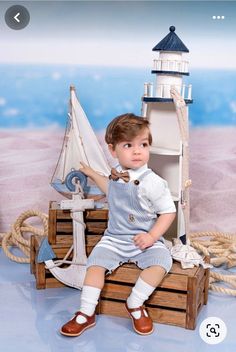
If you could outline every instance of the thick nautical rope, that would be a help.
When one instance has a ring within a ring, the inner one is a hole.
[[[23,233],[28,232],[26,233],[31,233],[43,236],[48,234],[48,216],[40,211],[33,210],[29,210],[24,212],[20,215],[12,226],[11,231],[5,234],[2,239],[2,248],[7,257],[11,258],[10,259],[19,263],[30,263],[30,239],[23,238]],[[30,225],[24,222],[26,219],[37,216],[41,219],[43,225],[43,229],[38,228]],[[11,253],[10,249],[9,249],[12,245],[16,246],[22,251],[25,256],[17,256]]]
[[[226,264],[228,268],[236,266],[236,234],[232,234],[217,232],[196,232],[189,235],[190,242],[193,247],[204,254],[210,257],[210,262],[213,266],[217,267],[223,264]],[[226,275],[228,274],[222,274],[214,271],[210,271],[209,288],[210,289],[217,292],[231,295],[236,296],[236,275],[234,274]],[[213,283],[219,283],[220,282],[230,286],[231,288],[219,286]]]
[[[182,151],[183,158],[182,163],[181,198],[181,205],[184,217],[185,226],[185,230],[188,235],[189,232],[189,219],[190,215],[189,196],[189,189],[188,189],[191,185],[191,181],[189,178],[189,148],[188,144],[189,138],[188,115],[185,100],[175,88],[174,85],[170,91],[171,96],[173,99],[175,105],[177,116],[177,120],[181,137],[183,150]]]

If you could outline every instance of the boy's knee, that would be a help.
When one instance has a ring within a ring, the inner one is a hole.
[[[154,286],[157,286],[159,282],[163,279],[166,274],[166,270],[161,266],[157,265],[153,265],[145,269],[141,272],[140,277],[145,281]]]

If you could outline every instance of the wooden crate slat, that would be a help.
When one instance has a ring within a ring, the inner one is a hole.
[[[54,229],[56,228],[57,217],[57,213],[51,209],[49,209],[49,213],[48,226],[48,238],[52,241],[50,242],[55,243],[56,239],[56,234]]]
[[[101,239],[102,235],[94,235],[88,234],[85,236],[86,244],[86,245],[91,246],[95,246],[100,239]]]
[[[108,210],[104,209],[106,210],[96,210],[96,213],[95,211],[87,210],[85,212],[85,219],[88,220],[93,219],[104,220],[108,220]]]
[[[148,305],[157,305],[165,307],[169,307],[179,309],[186,309],[187,295],[186,293],[179,293],[175,292],[161,291],[157,289],[151,296],[147,302]],[[127,286],[129,285],[125,285],[116,284],[111,282],[107,282],[103,288],[101,297],[103,298],[123,300],[125,301],[129,295],[132,289],[133,285]]]
[[[73,241],[73,235],[67,235],[63,234],[61,235],[57,235],[57,239],[55,244],[53,244],[54,248],[57,246],[68,245],[66,246],[72,245]]]
[[[86,231],[90,232],[99,233],[103,234],[103,233],[106,229],[106,223],[102,222],[86,222]],[[72,222],[73,221],[69,222],[65,221],[67,222],[57,222],[56,225],[56,232],[59,233],[59,232],[64,233],[68,233],[72,234],[73,232],[73,227]]]
[[[195,267],[190,269],[182,269],[181,265],[177,262],[174,262],[170,271],[170,273],[173,273],[186,276],[186,275],[189,276],[195,276],[196,274],[199,269],[199,267]]]
[[[187,307],[186,326],[189,329],[195,329],[196,320],[197,312],[197,300],[196,302],[197,294],[197,281],[196,277],[189,277],[188,280],[188,290]]]
[[[119,269],[115,271],[111,274],[109,276],[109,280],[111,280],[126,283],[135,283],[140,273],[140,271],[136,269],[137,268],[133,265],[130,267],[126,266],[128,265],[124,265],[120,267],[119,268]]]
[[[34,274],[35,276],[36,270],[36,260],[35,243],[35,236],[31,236],[30,239],[30,270],[31,274]]]
[[[204,300],[204,295],[205,279],[206,279],[205,275],[203,275],[200,282],[198,283],[197,288],[197,295],[196,299],[197,301],[197,305],[198,307],[200,300],[201,302],[202,296]]]
[[[95,222],[86,221],[86,231],[92,232],[99,233],[103,234],[107,227],[107,226],[106,222],[99,222],[93,221]]]
[[[109,280],[115,280],[119,282],[128,283],[135,283],[140,273],[140,271],[135,265],[128,267],[127,265],[123,265],[123,266],[119,268],[120,269],[114,272],[109,276]],[[188,278],[186,275],[182,275],[170,274],[172,275],[167,275],[162,281],[158,287],[185,291],[187,290]]]
[[[186,312],[179,311],[175,310],[158,308],[148,307],[148,311],[150,315],[154,322],[163,324],[176,325],[174,326],[186,327]]]
[[[165,277],[160,284],[159,287],[164,288],[178,290],[182,291],[186,291],[187,290],[188,282],[188,276],[184,275],[174,274],[173,273],[166,276]]]
[[[203,294],[200,298],[200,301],[198,303],[197,309],[197,313],[198,315],[200,310],[204,304],[204,297]]]
[[[57,215],[57,220],[70,221],[72,220],[70,211],[68,210],[56,210],[58,211],[54,211]]]
[[[148,307],[148,311],[150,315],[150,316],[154,322],[159,323],[174,325],[185,327],[186,313],[181,311],[174,311],[157,307],[153,308],[154,307]],[[112,302],[108,300],[103,300],[99,303],[99,307],[98,310],[99,314],[103,314],[122,317],[126,318],[130,318],[125,308],[125,306],[123,302],[114,301]]]
[[[53,243],[53,248],[62,247],[60,246],[66,245],[64,246],[69,246],[73,244],[73,235],[68,235],[62,234],[64,235],[57,235],[57,241],[54,245]],[[97,242],[101,239],[101,235],[87,234],[85,236],[86,245],[91,246],[95,246]]]
[[[65,285],[54,277],[50,277],[46,279],[46,281],[45,288],[54,288],[65,287]]]
[[[205,277],[204,292],[204,304],[206,305],[208,300],[208,296],[209,282],[210,270],[209,268],[205,270]],[[207,263],[210,263],[210,257],[207,257],[206,260]]]
[[[73,232],[73,228],[72,221],[70,222],[57,222],[56,225],[56,232],[68,233],[72,234]]]
[[[187,297],[187,293],[180,293],[165,291],[161,291],[157,289],[149,299],[147,304],[156,305],[157,305],[165,307],[180,309],[186,310]]]

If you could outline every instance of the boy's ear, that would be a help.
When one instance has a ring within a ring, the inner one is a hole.
[[[108,144],[108,148],[113,158],[117,158],[115,150],[113,148],[113,144]]]

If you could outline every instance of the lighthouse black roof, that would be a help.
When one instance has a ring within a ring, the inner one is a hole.
[[[170,51],[185,52],[189,52],[188,48],[187,48],[178,36],[176,35],[174,26],[169,27],[170,33],[169,33],[151,50],[156,51]]]

